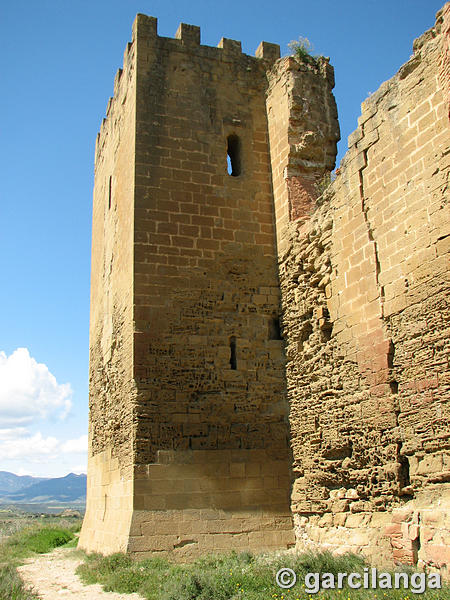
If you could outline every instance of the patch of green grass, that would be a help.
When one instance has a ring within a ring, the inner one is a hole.
[[[46,553],[57,547],[65,545],[68,542],[74,538],[73,534],[67,530],[59,528],[45,528],[40,530],[23,534],[20,539],[20,543],[24,543],[23,544],[27,553]]]
[[[78,537],[72,537],[72,539],[68,541],[68,542],[64,544],[64,548],[71,548],[76,549],[78,544]]]
[[[256,556],[246,553],[203,557],[189,564],[174,564],[163,558],[155,558],[134,562],[125,554],[115,554],[106,558],[98,554],[86,556],[86,562],[78,567],[77,571],[84,583],[100,583],[106,591],[125,593],[137,592],[148,600],[305,600],[310,597],[319,600],[406,600],[418,596],[409,590],[354,590],[346,586],[341,590],[322,590],[316,594],[307,593],[304,585],[306,573],[354,573],[362,573],[367,564],[360,556],[349,554],[334,556],[327,552],[296,555],[275,553]],[[282,589],[275,584],[275,575],[281,567],[290,567],[297,574],[297,583],[292,589]],[[448,585],[444,590],[429,590],[419,596],[423,600],[442,600],[450,597],[450,589]]]
[[[0,546],[0,563],[14,564],[18,564],[22,559],[35,553],[39,554],[49,552],[56,547],[64,545],[74,538],[74,533],[66,529],[51,527],[43,527],[35,526],[27,528],[8,537]]]
[[[7,537],[29,528],[34,528],[54,526],[63,529],[67,529],[73,533],[78,532],[81,528],[82,522],[82,518],[73,518],[54,516],[39,517],[36,515],[20,513],[15,513],[11,511],[0,511],[0,544]]]

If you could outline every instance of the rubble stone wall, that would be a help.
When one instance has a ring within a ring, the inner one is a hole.
[[[284,333],[287,341],[287,379],[295,479],[292,497],[298,547],[312,546],[361,552],[376,559],[444,567],[449,564],[448,482],[449,478],[449,392],[448,369],[449,347],[448,271],[449,230],[448,199],[449,147],[448,95],[448,43],[446,36],[450,5],[438,14],[436,26],[414,43],[414,54],[396,75],[363,103],[357,130],[349,137],[349,150],[341,164],[336,180],[319,200],[308,220],[291,220],[278,228]]]

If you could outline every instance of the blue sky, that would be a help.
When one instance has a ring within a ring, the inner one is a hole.
[[[253,54],[261,39],[280,44],[282,54],[288,54],[287,42],[306,36],[314,46],[314,53],[330,56],[336,75],[335,93],[341,127],[338,162],[346,151],[347,137],[356,127],[362,101],[395,73],[411,55],[413,39],[434,25],[435,15],[444,2],[431,0],[300,1],[230,0],[226,2],[166,0],[149,1],[123,0],[36,0],[18,1],[0,7],[0,32],[3,58],[0,103],[1,166],[0,193],[0,470],[43,476],[59,476],[85,470],[87,429],[90,241],[95,136],[103,118],[117,68],[121,67],[125,45],[130,40],[132,22],[137,11],[158,17],[158,33],[173,38],[180,21],[201,26],[201,43],[216,46],[222,37],[241,40],[244,53]]]

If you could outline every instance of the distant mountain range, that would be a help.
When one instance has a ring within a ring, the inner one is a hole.
[[[18,476],[8,472],[0,471],[0,502],[16,504],[14,503],[71,502],[85,502],[86,496],[86,482],[87,478],[85,474],[78,475],[71,473],[64,477],[58,478],[41,478],[26,476]]]
[[[38,483],[47,479],[48,478],[41,478],[29,476],[19,476],[9,472],[0,471],[0,497],[4,495],[14,493],[20,490],[33,484]]]

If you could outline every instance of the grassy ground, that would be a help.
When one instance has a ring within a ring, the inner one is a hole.
[[[424,593],[414,593],[411,581],[408,589],[354,590],[345,585],[342,589],[322,590],[312,594],[313,580],[309,580],[310,588],[305,587],[305,574],[310,573],[363,573],[368,566],[361,557],[350,555],[334,557],[328,553],[305,554],[296,556],[279,553],[260,555],[230,553],[225,555],[204,557],[188,564],[174,564],[163,558],[157,557],[136,563],[123,553],[105,557],[98,555],[84,555],[85,561],[77,570],[84,583],[100,583],[106,591],[116,591],[122,593],[138,592],[148,600],[306,600],[310,598],[317,600],[410,600],[417,598],[424,600],[450,600],[450,586],[438,590],[429,589]],[[75,532],[80,528],[80,520],[66,520],[55,518],[43,520],[24,518],[19,523],[8,524],[8,535],[0,543],[0,600],[37,600],[36,596],[24,588],[15,568],[25,558],[37,553],[47,552],[58,546],[76,546]],[[297,576],[297,584],[289,589],[282,589],[275,583],[275,576],[281,567],[289,567]],[[3,527],[0,521],[0,534]]]
[[[84,583],[101,583],[106,591],[115,591],[123,593],[137,592],[149,600],[305,600],[309,598],[324,600],[409,600],[416,597],[425,600],[441,600],[450,599],[450,587],[440,590],[428,590],[422,594],[413,593],[411,582],[408,589],[397,589],[355,590],[345,586],[340,590],[322,590],[317,593],[308,593],[305,587],[305,577],[307,573],[359,573],[363,574],[366,564],[361,557],[353,555],[334,557],[328,553],[305,554],[298,556],[276,554],[255,556],[246,553],[205,557],[187,565],[174,564],[162,558],[155,558],[133,563],[127,555],[117,554],[107,557],[91,554],[77,570]],[[297,574],[297,584],[290,589],[282,589],[275,584],[275,575],[281,567],[290,567]],[[416,591],[420,586],[418,580],[415,584]],[[309,580],[311,590],[313,581]]]
[[[55,517],[43,519],[37,519],[30,516],[18,515],[7,515],[0,522],[0,600],[35,600],[37,596],[25,588],[16,570],[16,566],[20,564],[26,558],[35,554],[46,553],[59,546],[75,545],[76,540],[75,533],[81,527],[81,520],[75,519],[68,520]]]

